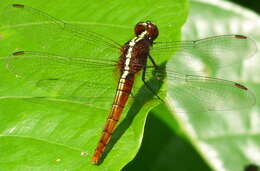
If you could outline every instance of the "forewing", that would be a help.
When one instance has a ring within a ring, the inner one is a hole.
[[[101,57],[101,59],[114,59],[118,57],[120,45],[114,41],[104,36],[94,32],[90,30],[94,28],[92,24],[86,25],[73,24],[62,21],[55,18],[43,12],[28,6],[15,4],[7,6],[3,12],[3,19],[2,25],[5,25],[2,28],[13,30],[16,31],[10,33],[11,37],[15,37],[16,40],[20,40],[26,42],[30,40],[28,44],[22,43],[16,43],[16,49],[23,50],[27,50],[47,52],[62,55],[67,55],[76,57],[78,56],[82,56],[82,53],[91,57]]]
[[[241,63],[246,59],[251,57],[255,54],[256,50],[256,44],[254,40],[245,36],[241,35],[223,35],[192,41],[180,41],[172,42],[156,43],[151,51],[151,55],[155,58],[173,58],[172,64],[173,64],[171,69],[182,73],[189,74],[195,71],[203,73],[208,67],[213,68],[217,68],[226,67]]]

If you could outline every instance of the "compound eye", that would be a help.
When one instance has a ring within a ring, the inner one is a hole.
[[[149,38],[153,40],[157,38],[159,33],[158,30],[157,26],[151,23],[149,23],[148,26],[147,31],[148,29],[149,37]]]
[[[146,26],[144,22],[138,22],[140,23],[136,24],[135,29],[135,33],[137,37],[139,35],[146,30]]]

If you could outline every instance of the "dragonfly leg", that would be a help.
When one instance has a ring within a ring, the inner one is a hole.
[[[151,57],[153,56],[148,55],[148,56],[152,63],[155,68],[157,69],[158,67],[153,58]]]
[[[146,83],[145,76],[146,70],[146,66],[144,66],[142,76],[142,80],[145,86],[160,100],[163,101],[152,88],[152,86],[151,88],[147,82]]]

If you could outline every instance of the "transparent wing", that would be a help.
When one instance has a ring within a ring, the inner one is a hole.
[[[250,107],[255,104],[255,97],[253,93],[246,87],[238,83],[230,81],[215,78],[205,77],[193,75],[186,75],[172,71],[168,71],[167,73],[169,89],[168,93],[171,102],[173,101],[175,102],[176,110],[177,112],[192,111],[218,111],[233,110],[244,109]]]
[[[34,82],[36,86],[41,88],[47,90],[48,94],[43,96],[45,96],[68,99],[73,99],[79,101],[89,99],[86,101],[91,102],[95,99],[106,97],[110,99],[108,102],[112,103],[114,95],[116,88],[116,82],[115,75],[114,71],[117,69],[116,62],[111,61],[99,60],[87,58],[73,57],[56,55],[48,53],[27,51],[19,51],[5,58],[8,70],[17,75],[17,77],[23,77],[29,80]]]
[[[41,51],[53,53],[63,55],[79,56],[83,53],[87,53],[90,57],[91,56],[103,57],[103,59],[108,59],[115,58],[115,54],[118,54],[119,49],[120,45],[111,39],[90,30],[96,28],[92,25],[87,25],[71,24],[57,19],[41,11],[28,6],[16,4],[8,5],[3,12],[3,19],[2,23],[6,29],[14,29],[16,33],[11,33],[11,36],[15,36],[16,39],[20,39],[27,43],[20,44],[16,43],[19,47],[14,47],[24,50],[30,48],[29,50],[37,51]],[[23,44],[28,44],[27,46]],[[101,54],[106,54],[102,56]]]
[[[217,68],[230,66],[241,63],[243,60],[253,56],[257,52],[257,47],[255,41],[245,36],[241,35],[222,35],[198,40],[190,41],[163,42],[157,42],[151,51],[151,55],[155,58],[168,58],[173,57],[173,70],[183,73],[191,73],[191,70],[200,71],[205,71],[205,67]],[[182,67],[186,65],[188,67]],[[204,66],[206,64],[207,66]]]
[[[116,61],[104,60],[100,60],[82,57],[74,57],[57,55],[49,53],[42,52],[28,51],[18,51],[9,56],[5,58],[6,62],[6,66],[8,70],[20,77],[27,77],[31,79],[39,80],[61,78],[68,80],[76,80],[89,81],[94,76],[93,73],[98,72],[110,73],[111,74],[116,67]]]
[[[36,86],[41,88],[42,89],[47,90],[45,91],[49,93],[48,94],[40,98],[51,98],[69,101],[76,102],[88,105],[92,105],[94,107],[101,108],[107,110],[109,110],[113,101],[114,95],[116,91],[116,82],[112,83],[94,82],[78,80],[55,79],[46,79],[44,80],[39,80],[36,84]]]
[[[146,74],[148,78],[154,78],[154,81],[150,85],[155,91],[158,85],[163,82],[167,81],[167,94],[168,102],[173,103],[175,111],[180,113],[187,112],[196,112],[219,111],[227,111],[232,110],[245,109],[253,106],[256,102],[254,93],[253,93],[245,86],[241,84],[231,81],[215,78],[201,76],[195,75],[189,75],[176,72],[169,69],[157,68],[156,69],[152,68],[147,68],[147,74]],[[160,91],[156,91],[159,94],[161,90],[160,88]]]

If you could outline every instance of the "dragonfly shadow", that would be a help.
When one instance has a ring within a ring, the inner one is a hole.
[[[152,77],[147,81],[148,86],[152,87],[153,92],[145,85],[142,86],[134,96],[134,100],[126,116],[118,126],[115,131],[111,138],[110,142],[107,147],[101,160],[101,164],[102,163],[104,159],[109,153],[113,147],[116,143],[131,125],[135,117],[140,111],[145,104],[154,98],[157,98],[159,102],[159,99],[155,96],[158,95],[159,91],[163,84],[163,80],[164,80],[166,75],[165,70],[166,63],[162,63],[164,64],[159,65],[160,71],[160,79],[156,76],[156,72],[152,73]]]

